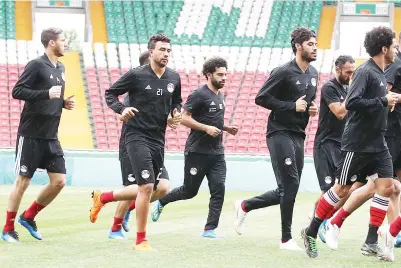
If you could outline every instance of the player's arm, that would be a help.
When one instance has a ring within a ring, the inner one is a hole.
[[[40,69],[40,64],[35,60],[29,62],[26,66],[24,70],[14,87],[12,91],[12,98],[27,101],[44,100],[49,99],[49,90],[34,90],[33,87]]]
[[[105,91],[105,97],[108,107],[117,113],[122,114],[124,110],[128,107],[121,102],[119,100],[118,96],[123,95],[123,94],[128,92],[135,84],[135,76],[132,71],[130,71],[126,73],[115,82],[110,88]]]
[[[331,112],[335,115],[337,119],[342,120],[343,120],[347,113],[345,102],[345,101],[341,103],[340,99],[336,93],[336,89],[332,86],[324,85],[322,89],[322,98],[327,104]]]
[[[213,126],[207,125],[199,122],[192,118],[192,113],[195,111],[199,111],[204,103],[204,98],[200,91],[196,90],[195,89],[188,97],[187,101],[184,106],[184,110],[182,114],[182,119],[181,124],[191,129],[204,132],[214,137],[221,133],[221,130]]]
[[[181,113],[182,104],[181,89],[181,83],[179,75],[178,78],[178,83],[176,87],[173,92],[172,97],[172,103],[171,112],[171,116],[174,117],[174,110],[176,109],[178,113]]]
[[[395,82],[396,76],[401,77],[401,68],[394,63],[392,63],[386,68],[384,73],[386,78],[387,85],[387,89],[395,94],[397,94],[398,99],[398,103],[401,103],[401,94],[395,91],[393,87]]]
[[[345,102],[346,102],[346,110],[363,111],[369,111],[371,112],[382,107],[387,107],[389,103],[386,96],[382,97],[379,97],[371,99],[363,99],[362,97],[368,86],[368,82],[369,74],[359,69],[354,73],[353,80],[348,91],[347,97]]]
[[[279,91],[285,84],[285,73],[281,67],[274,69],[271,73],[270,77],[269,77],[260,90],[255,99],[255,103],[260,106],[273,111],[296,111],[296,106],[295,102],[283,101],[277,99],[277,95]]]

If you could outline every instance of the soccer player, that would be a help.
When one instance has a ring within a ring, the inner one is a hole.
[[[384,136],[387,126],[387,118],[388,108],[392,109],[398,100],[395,94],[387,91],[387,85],[384,70],[386,66],[394,61],[395,51],[395,41],[393,31],[387,27],[375,27],[365,35],[364,47],[371,58],[356,70],[346,98],[346,108],[348,112],[348,120],[342,138],[342,155],[337,171],[335,185],[324,194],[320,199],[315,212],[315,216],[308,227],[301,232],[308,257],[314,258],[318,256],[316,241],[317,232],[321,223],[341,199],[346,196],[350,186],[354,181],[355,175],[366,169],[370,171],[367,175],[375,181],[376,191],[370,209],[371,222],[379,227],[383,222],[388,208],[389,198],[393,192],[393,169],[392,160]],[[383,257],[387,259],[394,258],[392,250],[384,252]],[[333,228],[338,228],[334,224]],[[332,225],[327,224],[328,228]]]
[[[221,210],[223,205],[225,192],[226,164],[224,154],[224,148],[222,143],[223,137],[223,130],[232,135],[236,135],[238,131],[238,127],[225,125],[224,120],[225,104],[223,95],[220,90],[224,85],[226,80],[227,66],[227,61],[219,57],[213,57],[205,61],[203,67],[203,74],[207,80],[207,84],[195,90],[190,94],[184,107],[182,124],[192,129],[186,142],[185,151],[184,184],[180,187],[174,189],[167,195],[156,203],[152,211],[152,220],[156,222],[159,218],[163,209],[168,204],[180,200],[185,200],[190,199],[196,196],[204,177],[207,177],[211,196],[209,204],[209,212],[207,221],[202,236],[209,238],[217,238],[215,230],[218,226]]]
[[[135,207],[136,200],[118,201],[114,218],[114,222],[109,233],[109,238],[114,239],[125,239],[125,235],[121,232],[122,227],[127,233],[130,229],[128,223],[130,217],[130,213]],[[128,125],[124,122],[122,126],[121,135],[119,143],[119,157],[122,177],[123,185],[126,187],[131,185],[136,185],[136,181],[133,172],[131,163],[125,146],[125,137],[127,126]],[[168,173],[164,166],[163,167],[160,176],[159,182],[156,189],[151,198],[154,200],[164,196],[169,191],[169,184],[168,182],[169,178]],[[149,52],[145,51],[140,55],[139,59],[140,67],[149,63]],[[128,107],[129,105],[129,96],[127,95],[124,99],[123,104]],[[135,186],[131,191],[137,194],[138,188]],[[170,123],[169,126],[175,128]],[[171,120],[169,117],[169,123]]]
[[[317,54],[317,46],[315,32],[302,27],[294,30],[291,34],[291,43],[293,52],[296,56],[294,60],[274,69],[255,99],[256,104],[272,111],[269,117],[267,129],[267,145],[269,149],[273,168],[277,182],[278,188],[247,200],[235,202],[236,217],[235,228],[238,234],[242,234],[243,224],[247,214],[252,210],[280,204],[282,233],[280,248],[290,250],[302,250],[292,238],[291,230],[294,205],[298,190],[304,162],[304,151],[305,129],[311,116],[315,116],[318,111],[315,101],[318,72],[310,63],[316,60]]]
[[[351,195],[339,213],[331,219],[329,224],[333,226],[335,225],[339,228],[330,227],[327,235],[327,244],[331,249],[336,249],[338,246],[339,233],[333,231],[335,230],[339,230],[347,217],[360,206],[373,197],[376,189],[373,180],[369,180],[366,186]],[[401,141],[400,137],[401,133],[401,106],[397,103],[393,110],[389,110],[388,115],[387,130],[385,134],[385,139],[392,158],[394,173],[397,177],[401,177]],[[399,73],[401,66],[400,56],[399,53],[395,60],[396,61],[385,68],[385,73],[388,89],[398,94],[400,93],[401,77]],[[379,255],[382,251],[378,244],[378,237],[377,233],[379,226],[372,221],[369,225],[369,231],[365,242],[361,249],[361,253],[365,255]],[[399,213],[399,197],[401,186],[397,180],[393,181],[395,191],[391,194],[389,210],[387,211],[387,215],[389,223],[395,220]]]
[[[29,62],[16,84],[12,92],[13,98],[25,101],[18,130],[18,135],[16,147],[16,158],[15,169],[17,177],[9,196],[6,223],[3,230],[2,239],[8,242],[18,242],[19,238],[14,226],[16,216],[23,194],[30,184],[30,180],[38,168],[47,170],[50,181],[42,190],[32,205],[19,216],[18,221],[35,239],[42,240],[42,236],[38,229],[34,219],[39,212],[53,201],[66,184],[66,170],[64,156],[58,137],[58,129],[63,108],[71,110],[76,106],[72,96],[64,100],[65,82],[65,70],[63,64],[59,62],[58,58],[63,56],[66,44],[64,35],[62,30],[57,28],[49,28],[42,31],[40,40],[45,48],[45,54]]]
[[[155,184],[159,183],[158,176],[164,163],[165,134],[169,113],[178,125],[182,118],[180,113],[182,100],[181,95],[181,84],[179,74],[166,66],[171,52],[170,40],[165,34],[155,34],[149,39],[148,46],[150,57],[150,64],[135,68],[125,74],[105,92],[106,102],[113,111],[120,114],[123,121],[128,120],[125,135],[125,145],[133,169],[133,173],[138,185],[138,194],[136,198],[136,208],[137,236],[135,246],[136,250],[152,250],[146,239],[146,231],[147,215],[149,211],[149,205]],[[102,193],[98,191],[93,191],[93,204],[90,214],[90,221],[95,222],[102,207],[109,202],[135,199],[135,193],[130,186],[117,191]],[[118,100],[118,96],[129,92],[129,108]]]

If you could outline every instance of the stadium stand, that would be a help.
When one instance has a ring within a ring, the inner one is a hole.
[[[121,123],[116,115],[107,106],[104,99],[104,91],[124,73],[130,69],[137,66],[140,53],[146,50],[148,36],[161,31],[172,38],[173,55],[168,65],[180,74],[182,86],[182,95],[185,102],[191,91],[206,81],[201,74],[202,65],[206,57],[219,55],[227,58],[229,65],[228,81],[224,89],[226,96],[226,123],[240,125],[240,132],[236,137],[224,136],[226,152],[251,153],[267,153],[265,134],[269,111],[256,106],[253,99],[273,68],[293,58],[289,36],[291,31],[298,26],[305,26],[314,29],[318,34],[318,60],[312,64],[320,71],[317,99],[319,103],[321,86],[331,77],[332,66],[336,53],[330,50],[337,8],[337,1],[274,1],[252,0],[176,1],[106,1],[90,1],[88,5],[92,31],[92,43],[84,43],[80,57],[72,56],[71,66],[77,69],[76,75],[83,80],[77,79],[73,93],[82,92],[79,102],[86,100],[87,105],[88,117],[84,111],[78,116],[88,118],[92,131],[89,136],[90,130],[83,130],[87,146],[77,143],[65,146],[105,149],[117,149]],[[13,86],[28,60],[43,52],[39,47],[34,48],[29,42],[15,41],[33,36],[31,31],[22,32],[21,25],[31,20],[30,9],[22,10],[29,2],[25,2],[0,1],[0,51],[8,51],[0,54],[0,93],[2,106],[0,114],[1,122],[1,147],[13,146],[22,103],[11,98],[11,91]],[[182,151],[189,131],[183,126],[177,130],[168,130],[166,134],[167,140],[167,151]],[[305,154],[311,154],[317,125],[317,118],[313,118],[308,126],[305,147]],[[396,1],[394,16],[401,16],[400,1]],[[401,22],[394,19],[394,27],[396,31],[401,31]],[[67,131],[66,136],[71,135],[71,141],[81,140]],[[83,120],[81,129],[85,129]]]

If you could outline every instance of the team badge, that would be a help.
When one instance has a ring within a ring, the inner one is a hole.
[[[326,176],[325,179],[325,183],[327,184],[331,184],[332,180],[333,179],[329,176]]]
[[[128,177],[128,181],[130,182],[134,182],[135,180],[135,176],[134,178],[133,174],[129,174]]]
[[[150,177],[150,172],[147,170],[143,170],[141,173],[142,178],[146,179]]]
[[[197,173],[197,169],[193,167],[193,168],[190,169],[190,174],[192,175],[196,175]]]
[[[174,84],[170,83],[167,85],[167,89],[171,94],[174,90]]]
[[[311,83],[315,88],[316,86],[316,80],[313,76],[313,78],[311,78]]]
[[[285,161],[286,166],[287,165],[291,165],[292,164],[292,160],[290,158],[286,158]]]

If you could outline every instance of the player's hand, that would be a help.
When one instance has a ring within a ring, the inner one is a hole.
[[[303,99],[305,99],[306,95],[305,95],[301,97],[295,102],[296,104],[296,112],[305,112],[305,111],[307,107],[307,102]]]
[[[214,137],[218,136],[221,132],[221,130],[213,126],[207,126],[205,132],[209,135],[213,137]]]
[[[313,117],[317,115],[318,113],[318,107],[314,101],[312,101],[310,108],[309,106],[309,111],[308,111],[310,116]]]
[[[179,126],[182,120],[182,116],[181,113],[179,113],[177,109],[174,109],[173,112],[173,116],[169,115],[168,118],[167,123],[170,128],[175,129]]]
[[[236,126],[227,126],[225,130],[226,130],[226,132],[234,136],[238,133],[239,128]]]
[[[68,110],[73,110],[75,107],[76,102],[75,104],[75,102],[74,95],[71,96],[64,100],[64,108]]]
[[[59,86],[54,86],[50,88],[49,93],[49,98],[52,99],[56,98],[60,98],[61,94],[61,88],[63,87]]]
[[[393,111],[397,102],[398,102],[398,98],[397,94],[395,94],[391,92],[389,92],[386,96],[388,102],[388,106],[386,107],[390,108],[391,111]]]
[[[125,122],[131,118],[133,118],[135,115],[135,113],[139,112],[136,108],[132,107],[129,107],[124,109],[121,116],[120,117],[120,121],[124,121]]]

